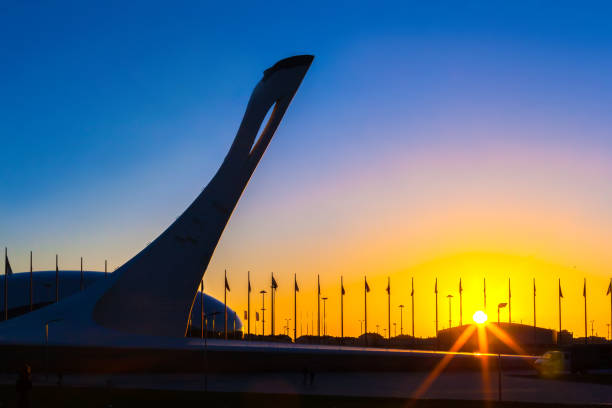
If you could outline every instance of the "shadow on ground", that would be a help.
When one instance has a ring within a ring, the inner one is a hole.
[[[558,405],[552,404],[508,402],[490,402],[462,400],[414,400],[394,398],[382,398],[327,396],[247,393],[230,393],[183,391],[138,390],[87,388],[53,387],[44,387],[34,388],[32,395],[32,407],[60,407],[127,407],[144,406],[148,408],[167,407],[179,408],[203,404],[210,406],[230,407],[268,408],[272,406],[280,407],[321,408],[367,407],[384,408],[406,407],[429,408],[445,407],[462,408],[480,408],[486,405],[489,408],[509,408],[552,407]],[[5,408],[17,406],[14,387],[0,386],[0,407]]]

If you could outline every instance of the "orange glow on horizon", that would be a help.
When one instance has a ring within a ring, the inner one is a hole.
[[[340,335],[340,275],[344,276],[344,333],[348,338],[361,335],[360,322],[363,318],[363,275],[367,275],[371,291],[368,295],[368,328],[387,328],[387,275],[391,280],[391,321],[397,323],[397,335],[403,325],[403,334],[411,335],[412,315],[411,278],[414,278],[415,334],[418,338],[435,336],[435,278],[438,278],[440,329],[445,329],[449,320],[446,295],[452,294],[452,323],[459,323],[459,278],[462,278],[463,323],[468,322],[476,311],[481,310],[486,314],[493,313],[493,308],[483,309],[483,277],[486,277],[488,305],[495,305],[508,301],[508,278],[511,279],[512,303],[502,311],[501,321],[507,321],[510,305],[513,323],[533,324],[533,303],[532,278],[536,277],[537,293],[537,322],[540,327],[558,329],[558,280],[560,276],[563,290],[562,309],[563,329],[573,331],[575,337],[582,336],[584,319],[582,289],[584,271],[542,260],[534,257],[475,252],[443,256],[408,267],[397,267],[412,261],[382,255],[374,261],[359,263],[364,254],[323,253],[320,257],[301,258],[284,264],[285,254],[279,251],[279,258],[259,268],[246,264],[228,265],[228,278],[233,291],[228,294],[228,303],[241,317],[247,308],[246,271],[251,270],[251,284],[254,291],[269,290],[271,269],[279,286],[276,299],[276,325],[280,332],[286,318],[293,318],[293,270],[296,274],[300,290],[297,295],[298,335],[316,334],[317,289],[317,272],[320,271],[321,295],[327,297],[327,332],[334,337]],[[596,323],[595,331],[605,337],[607,329],[605,325],[609,321],[610,298],[605,295],[609,280],[607,276],[588,275],[587,279],[588,293],[588,314]],[[218,299],[223,299],[223,268],[213,263],[205,275],[205,291]],[[251,311],[261,310],[261,298],[251,296]],[[270,304],[266,297],[266,321],[269,322]],[[400,304],[405,305],[403,312],[403,324],[400,324]],[[254,320],[250,331],[255,332]],[[309,264],[317,258],[316,266]],[[261,321],[257,325],[260,334]],[[294,257],[294,252],[285,256]]]

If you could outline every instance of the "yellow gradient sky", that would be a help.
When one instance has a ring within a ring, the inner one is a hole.
[[[472,314],[483,307],[483,277],[487,279],[487,313],[496,320],[496,304],[507,301],[508,277],[512,283],[512,321],[533,324],[532,279],[536,278],[538,326],[558,328],[557,285],[560,277],[564,295],[562,303],[563,327],[582,337],[584,321],[582,289],[583,279],[587,277],[589,334],[592,319],[596,333],[605,336],[610,318],[610,298],[605,295],[611,274],[610,237],[611,217],[601,209],[610,196],[606,189],[611,176],[609,164],[596,151],[530,146],[489,145],[475,150],[454,147],[404,154],[394,152],[368,164],[367,176],[357,179],[345,173],[319,183],[317,190],[304,195],[292,191],[273,205],[258,207],[259,195],[245,196],[224,236],[207,274],[208,291],[222,297],[222,270],[227,267],[233,290],[230,295],[231,304],[241,313],[246,309],[246,270],[251,269],[254,290],[269,289],[270,272],[274,271],[279,284],[277,328],[285,325],[285,318],[293,318],[292,273],[297,273],[301,290],[298,299],[304,333],[316,308],[316,274],[320,274],[323,294],[329,297],[327,311],[328,333],[339,335],[339,280],[342,273],[345,283],[345,332],[357,336],[363,316],[363,278],[366,273],[372,292],[368,295],[369,331],[379,324],[381,334],[387,323],[386,278],[390,275],[392,284],[392,320],[399,326],[399,304],[410,305],[410,277],[415,279],[415,335],[430,336],[435,332],[434,280],[438,278],[440,328],[448,326],[448,293],[458,297],[458,281],[462,276],[464,291],[464,322],[471,321]],[[453,325],[459,321],[458,298],[452,301]],[[252,307],[261,308],[261,296],[253,296]],[[409,306],[403,319],[405,328],[410,326]],[[502,319],[507,321],[507,309],[502,312]],[[258,180],[249,187],[257,189]]]

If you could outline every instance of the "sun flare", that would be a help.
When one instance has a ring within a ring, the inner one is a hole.
[[[483,324],[487,321],[488,317],[483,311],[479,310],[475,312],[473,316],[473,321],[478,324]]]

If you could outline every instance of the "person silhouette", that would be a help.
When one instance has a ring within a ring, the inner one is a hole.
[[[31,367],[26,363],[19,375],[18,379],[16,383],[17,399],[17,406],[20,408],[31,408],[31,398],[32,382]]]

